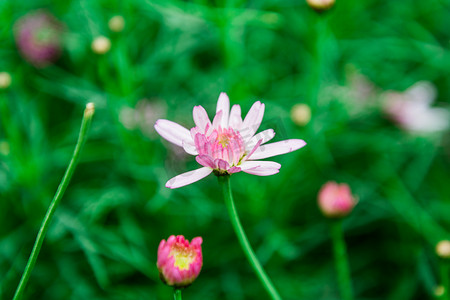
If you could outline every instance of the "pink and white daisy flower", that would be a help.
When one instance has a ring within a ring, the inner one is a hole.
[[[274,137],[275,133],[273,129],[267,129],[255,135],[263,119],[265,105],[259,101],[255,102],[243,121],[241,115],[241,109],[239,105],[233,105],[230,112],[230,105],[229,98],[225,93],[221,93],[218,100],[215,117],[211,123],[205,109],[201,106],[195,106],[193,110],[193,118],[196,126],[189,130],[178,124],[168,120],[161,119],[156,122],[155,129],[161,136],[170,142],[183,148],[188,153],[196,156],[196,161],[204,167],[178,175],[167,182],[166,187],[174,189],[196,182],[213,172],[217,175],[224,175],[236,173],[242,171],[253,175],[266,176],[278,173],[281,165],[271,161],[259,161],[262,159],[291,152],[301,148],[307,144],[301,139],[291,139],[263,145]]]

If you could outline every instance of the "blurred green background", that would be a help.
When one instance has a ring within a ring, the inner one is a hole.
[[[243,255],[229,221],[217,180],[214,176],[173,191],[163,186],[170,177],[199,167],[193,158],[157,135],[152,126],[158,118],[166,118],[192,128],[192,106],[203,105],[212,118],[219,92],[227,92],[232,103],[241,105],[244,116],[254,101],[260,100],[267,105],[261,129],[273,128],[277,133],[274,141],[290,138],[302,138],[309,144],[299,151],[272,159],[283,165],[278,175],[261,177],[240,173],[231,178],[237,208],[252,245],[284,299],[339,299],[327,222],[318,210],[316,199],[319,188],[328,180],[348,183],[360,201],[344,223],[356,299],[436,299],[435,290],[440,283],[439,262],[433,250],[437,241],[449,238],[450,188],[449,182],[450,144],[448,130],[419,133],[406,130],[386,114],[387,96],[409,97],[405,90],[424,80],[436,88],[435,105],[448,110],[450,94],[450,0],[412,1],[338,0],[333,10],[318,15],[303,0],[219,1],[143,1],[45,0],[27,1],[4,0],[0,2],[0,71],[11,74],[11,86],[0,90],[0,299],[11,299],[24,268],[43,217],[73,152],[85,103],[93,101],[97,107],[89,138],[71,183],[55,215],[26,291],[26,299],[172,299],[172,290],[160,282],[155,264],[158,243],[172,234],[203,237],[204,266],[196,282],[183,293],[184,299],[269,299]],[[44,9],[65,25],[61,58],[44,67],[37,67],[23,58],[14,39],[13,26],[19,18],[36,9]],[[103,55],[91,51],[91,42],[100,35],[109,38],[112,47]],[[292,120],[291,108],[301,102],[311,109],[311,119]],[[117,33],[108,27],[109,20],[118,14],[124,18],[125,27]]]

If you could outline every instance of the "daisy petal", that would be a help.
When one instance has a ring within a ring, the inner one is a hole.
[[[263,118],[265,106],[266,105],[262,104],[259,100],[252,105],[252,106],[249,111],[244,120],[240,131],[243,138],[246,141],[253,137],[254,134],[258,129],[260,125]]]
[[[244,172],[255,175],[261,176],[265,176],[272,175],[278,173],[281,166],[280,164],[275,162],[269,161],[246,161],[240,165],[241,170]]]
[[[210,156],[206,155],[200,155],[196,157],[196,161],[203,166],[208,167],[214,169],[216,167],[214,161]]]
[[[193,118],[196,125],[203,134],[204,134],[207,128],[207,125],[211,126],[211,123],[208,116],[206,111],[203,107],[199,105],[200,106],[195,106],[193,110]]]
[[[241,168],[239,167],[234,166],[230,168],[226,171],[231,174],[233,173],[236,173],[241,171]]]
[[[216,169],[227,170],[229,167],[229,163],[227,161],[220,159],[216,159],[215,158],[214,163],[216,167],[215,167]]]
[[[221,121],[219,125],[223,128],[228,128],[228,121],[230,110],[230,102],[228,97],[227,94],[222,92],[219,97],[216,109],[216,114],[218,114],[221,110],[222,112],[222,117]]]
[[[218,128],[221,124],[223,117],[222,119],[223,115],[223,111],[221,110],[218,112],[217,112],[213,120],[212,127],[212,128],[217,129],[218,129]]]
[[[189,154],[193,155],[197,155],[199,154],[195,146],[196,145],[192,145],[184,141],[183,140],[182,145],[183,149]]]
[[[167,182],[165,186],[172,189],[178,188],[195,182],[209,175],[212,171],[212,169],[207,167],[204,167],[199,169],[187,172],[179,175],[171,179]]]
[[[251,149],[257,144],[259,140],[262,140],[261,144],[263,144],[271,140],[275,135],[275,133],[273,129],[267,129],[257,134],[250,139],[251,140],[246,143],[246,149],[247,151]]]
[[[299,139],[291,139],[264,145],[260,146],[252,155],[248,157],[248,160],[262,159],[291,152],[301,148],[307,144],[304,141]]]
[[[259,140],[253,148],[246,157],[245,156],[243,160],[248,160],[248,157],[249,159],[252,155],[258,148],[261,144],[262,143],[262,139],[260,140]]]
[[[240,129],[242,125],[241,108],[239,105],[233,105],[231,109],[230,115],[229,118],[229,127],[231,127],[235,129]]]
[[[154,126],[155,130],[164,138],[168,141],[174,144],[182,147],[183,141],[193,145],[193,140],[189,131],[184,127],[174,122],[167,120],[163,119],[159,119]]]

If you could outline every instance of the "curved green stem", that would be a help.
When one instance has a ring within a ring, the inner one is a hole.
[[[337,273],[341,296],[342,300],[352,300],[353,298],[352,287],[349,266],[346,247],[345,242],[343,237],[342,226],[341,220],[332,220],[331,227],[331,233],[333,242],[333,246],[335,262],[336,269]]]
[[[181,289],[175,288],[174,291],[174,300],[182,300],[182,298]]]
[[[50,224],[50,222],[59,203],[68,185],[78,163],[82,147],[86,141],[87,135],[94,112],[94,107],[93,103],[88,103],[85,110],[77,143],[73,155],[62,180],[50,205],[44,218],[35,241],[33,248],[22,276],[14,296],[13,300],[20,300],[35,264],[44,240],[45,236]]]
[[[222,185],[224,198],[230,217],[233,228],[238,238],[240,244],[251,266],[266,290],[273,300],[281,300],[281,298],[270,279],[265,272],[258,260],[249,242],[240,222],[235,206],[231,190],[229,175],[223,176],[218,176],[219,182]]]

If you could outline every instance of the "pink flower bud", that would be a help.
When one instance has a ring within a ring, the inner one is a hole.
[[[165,284],[179,288],[189,286],[198,276],[201,270],[203,263],[201,244],[203,240],[199,237],[192,239],[191,243],[181,235],[176,236],[172,235],[166,241],[162,240],[159,246],[157,264],[161,279]]]
[[[327,182],[321,189],[319,192],[318,199],[319,208],[326,217],[334,218],[338,218],[346,216],[350,213],[357,202],[351,193],[350,187],[346,184],[338,184],[335,182]]]
[[[63,25],[51,14],[42,10],[37,10],[39,11],[32,12],[20,18],[14,25],[14,30],[16,43],[23,57],[32,64],[37,67],[43,67],[55,61],[61,55]]]

